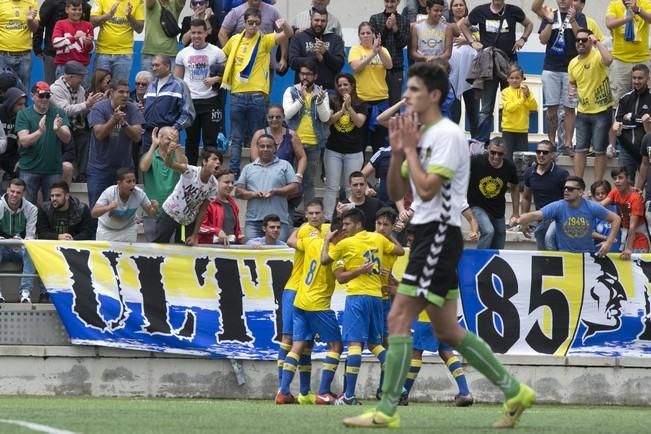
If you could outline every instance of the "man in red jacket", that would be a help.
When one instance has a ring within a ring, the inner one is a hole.
[[[219,170],[214,175],[218,182],[218,195],[216,199],[208,205],[206,216],[200,227],[199,238],[199,244],[223,244],[227,246],[232,243],[240,245],[244,237],[241,231],[239,220],[239,209],[235,201],[231,195],[234,187],[234,175],[227,167]]]

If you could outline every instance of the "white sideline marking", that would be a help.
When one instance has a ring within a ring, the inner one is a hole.
[[[77,434],[66,430],[62,430],[45,425],[38,424],[30,422],[18,420],[14,420],[0,419],[0,423],[11,424],[21,426],[30,429],[34,431],[41,432],[49,434]]]

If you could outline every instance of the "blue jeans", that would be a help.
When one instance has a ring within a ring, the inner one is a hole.
[[[24,53],[26,54],[12,55],[0,55],[0,67],[9,67],[17,74],[23,85],[26,93],[30,93],[31,71],[32,62],[31,57],[31,53]]]
[[[100,54],[96,54],[95,63],[95,69],[103,69],[111,72],[111,76],[112,81],[120,80],[129,81],[129,76],[131,71],[133,56],[131,55],[120,55]]]
[[[575,152],[587,152],[591,145],[595,154],[605,154],[607,148],[609,137],[609,130],[612,124],[612,110],[610,108],[602,112],[594,114],[587,114],[579,112],[577,114],[575,130],[576,132],[576,141]]]
[[[326,189],[324,197],[324,215],[328,218],[333,215],[337,200],[337,196],[341,186],[346,186],[346,196],[350,195],[349,183],[348,178],[352,172],[361,170],[364,162],[364,156],[362,152],[356,153],[345,154],[326,149],[324,156],[324,161],[326,177]],[[313,173],[308,170],[306,173]]]
[[[477,249],[504,249],[506,236],[506,226],[505,217],[495,218],[489,215],[486,211],[479,207],[471,207],[472,211],[478,221],[480,232],[480,238],[476,245]]]
[[[110,186],[116,184],[116,175],[115,170],[108,170],[100,171],[88,168],[87,173],[87,185],[89,205],[91,210],[104,190]]]
[[[147,71],[151,72],[152,71],[151,64],[155,56],[154,55],[146,54],[141,54],[141,64],[140,71]],[[174,61],[173,58],[172,61]]]
[[[309,146],[304,146],[307,159],[307,164],[303,181],[303,203],[306,204],[315,198],[315,181],[318,172],[317,170],[320,159],[320,149],[318,145],[311,145]]]
[[[40,189],[44,201],[49,200],[50,190],[51,184],[62,179],[62,174],[57,174],[43,175],[30,173],[22,170],[21,169],[19,177],[26,183],[26,191],[25,198],[33,204],[37,204],[37,196]]]
[[[550,243],[550,237],[555,239],[555,223],[553,219],[540,221],[534,230],[534,234],[536,241],[537,250],[541,251],[546,250],[555,251],[555,241]]]
[[[0,263],[5,262],[22,262],[23,267],[21,271],[25,274],[37,274],[31,259],[24,246],[0,246]],[[33,277],[22,277],[20,283],[20,291],[28,291],[31,293],[32,286],[34,279]]]
[[[246,220],[244,227],[244,233],[246,240],[250,239],[264,236],[262,225],[262,221],[250,221]],[[282,241],[286,241],[290,234],[290,226],[285,223],[281,223],[281,230],[279,238]]]
[[[493,131],[493,115],[497,92],[500,84],[499,80],[488,80],[484,82],[484,87],[480,94],[481,106],[478,118],[478,131],[476,139],[486,144],[489,141],[491,132]]]
[[[230,170],[236,174],[236,180],[239,176],[240,172],[240,162],[242,146],[249,143],[255,131],[263,128],[265,124],[266,106],[266,97],[263,93],[231,93],[230,98],[230,123],[231,145]]]

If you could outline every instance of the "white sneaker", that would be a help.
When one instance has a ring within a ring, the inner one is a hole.
[[[22,290],[21,293],[20,303],[31,304],[31,295],[30,291],[26,290]]]
[[[615,147],[611,144],[609,144],[606,151],[607,158],[611,158],[615,157],[617,152],[616,151]]]
[[[0,290],[0,303],[4,303],[5,301],[5,299],[2,294]]]

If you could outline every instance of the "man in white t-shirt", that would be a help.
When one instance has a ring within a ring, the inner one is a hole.
[[[224,52],[216,46],[206,42],[208,34],[206,22],[201,19],[192,19],[190,30],[192,43],[177,54],[175,64],[175,76],[182,79],[189,87],[196,114],[194,121],[186,130],[187,138],[185,146],[186,150],[186,155],[190,164],[196,164],[198,157],[198,145],[201,137],[204,147],[215,146],[218,133],[224,131],[224,115],[225,91],[219,90],[226,58]]]
[[[136,186],[137,181],[134,169],[130,168],[121,168],[116,173],[117,183],[103,191],[93,208],[91,212],[91,216],[98,219],[98,225],[96,235],[96,240],[103,241],[114,241],[137,242],[136,213],[137,209],[142,208],[151,218],[155,217],[158,209],[158,202],[149,199],[143,190]]]
[[[173,155],[179,147],[179,143],[170,143],[165,159],[165,165],[182,174],[171,195],[164,202],[156,222],[156,235],[153,242],[162,243],[168,243],[174,234],[176,243],[181,243],[184,239],[180,225],[185,226],[186,233],[185,244],[190,245],[196,244],[200,227],[205,217],[208,205],[218,196],[218,184],[213,175],[221,165],[223,157],[219,151],[212,147],[204,148],[201,152],[202,166],[198,167],[173,159]]]

